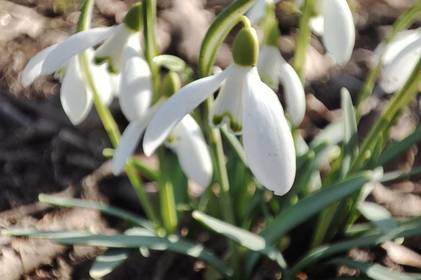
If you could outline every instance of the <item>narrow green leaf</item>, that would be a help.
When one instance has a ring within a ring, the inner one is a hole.
[[[255,0],[238,0],[233,2],[228,6],[216,17],[211,25],[208,30],[202,43],[199,56],[199,71],[201,77],[207,76],[211,73],[215,58],[216,54],[224,40],[233,27],[239,22],[241,16],[251,7]]]
[[[363,262],[356,261],[349,258],[336,258],[328,262],[329,264],[342,265],[352,268],[356,269],[370,277],[370,279],[379,280],[415,280],[415,278],[406,273],[395,271],[381,265]]]
[[[299,201],[299,202],[278,215],[274,220],[262,233],[263,237],[270,242],[275,242],[275,241],[294,227],[303,222],[310,217],[316,214],[329,205],[336,201],[348,196],[362,188],[365,183],[372,179],[372,174],[368,172],[357,175],[338,183],[325,187],[313,193],[309,196]]]
[[[269,247],[265,239],[258,235],[241,228],[239,228],[230,224],[217,219],[205,214],[205,213],[199,211],[195,211],[192,213],[192,217],[212,230],[228,238],[253,251],[259,252],[265,255],[276,262],[281,268],[285,268],[286,264],[284,259],[281,253],[271,247]]]
[[[362,188],[364,184],[370,181],[373,176],[371,173],[367,172],[349,178],[343,181],[330,186],[324,187],[301,200],[297,203],[281,212],[263,231],[261,235],[265,238],[266,241],[272,244],[293,228],[321,211],[333,203],[354,193]],[[258,259],[258,255],[252,253],[246,261],[247,274],[249,275]]]
[[[94,279],[99,279],[104,277],[113,271],[117,267],[123,263],[128,257],[129,251],[125,249],[108,249],[103,255],[97,256],[94,262],[89,271],[89,275]]]
[[[363,216],[368,220],[373,223],[381,230],[384,232],[390,231],[389,230],[397,227],[400,225],[393,218],[390,212],[382,206],[372,202],[362,202],[358,204],[358,209]]]
[[[222,127],[221,129],[222,133],[231,145],[237,154],[238,156],[244,164],[246,166],[248,166],[246,158],[244,149],[242,145],[235,135],[229,132],[226,127]]]
[[[381,155],[378,160],[378,164],[379,166],[383,166],[400,155],[401,155],[412,146],[421,141],[421,126],[417,128],[411,134],[402,140],[391,144],[385,149]]]
[[[389,240],[391,240],[402,237],[406,238],[419,235],[421,234],[421,220],[419,217],[414,219],[406,224],[403,224],[399,227],[392,229],[388,232],[384,233],[374,233],[357,238],[340,242],[330,245],[322,246],[313,250],[292,267],[288,272],[285,279],[294,279],[296,274],[309,266],[333,255],[346,252],[352,248],[369,247],[375,246]]]
[[[148,221],[141,217],[121,209],[110,206],[104,203],[89,200],[85,200],[70,198],[48,195],[44,194],[40,194],[38,198],[40,202],[52,205],[57,207],[61,207],[70,208],[74,207],[90,209],[94,209],[102,212],[109,215],[117,217],[143,227],[151,231],[154,231],[153,225]]]
[[[149,249],[162,251],[167,250],[186,255],[202,260],[210,264],[221,273],[226,276],[231,276],[233,273],[232,269],[228,267],[217,257],[212,253],[206,249],[200,244],[190,242],[175,235],[171,235],[166,238],[155,236],[150,232],[146,231],[143,233],[139,231],[131,233],[130,235],[122,234],[109,235],[101,234],[93,234],[88,232],[62,231],[42,231],[26,229],[11,229],[0,232],[4,235],[48,239],[61,244],[70,245],[81,245],[114,248],[136,248],[145,247]]]
[[[341,103],[343,118],[344,139],[343,140],[343,158],[341,168],[342,177],[348,173],[351,163],[355,156],[357,152],[358,148],[358,136],[356,116],[353,105],[350,93],[346,88],[341,88]]]

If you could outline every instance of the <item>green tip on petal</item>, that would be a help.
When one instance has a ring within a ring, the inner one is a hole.
[[[236,36],[233,44],[232,51],[234,61],[237,65],[244,66],[255,66],[257,62],[259,50],[259,44],[257,35],[255,29],[251,27],[245,27],[240,30]]]
[[[169,97],[179,90],[181,87],[181,82],[178,74],[174,72],[170,71],[165,77],[163,81],[162,88],[162,95],[168,97]]]
[[[137,3],[131,7],[124,18],[123,22],[129,29],[135,31],[135,32],[140,31],[143,25],[143,20],[142,5],[141,3]]]

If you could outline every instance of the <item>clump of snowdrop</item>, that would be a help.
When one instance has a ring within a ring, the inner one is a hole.
[[[278,43],[280,35],[275,14],[275,5],[268,3],[265,10],[267,12],[263,22],[263,30],[264,36],[257,65],[258,71],[263,80],[275,91],[280,83],[283,85],[287,108],[287,112],[294,126],[298,126],[302,121],[304,117],[306,108],[304,88],[300,79],[292,66],[285,61],[279,50]]]
[[[295,150],[292,136],[281,105],[276,95],[271,88],[262,82],[256,68],[259,46],[255,30],[249,26],[246,26],[239,31],[234,41],[232,50],[234,62],[225,70],[215,75],[197,80],[184,87],[161,106],[153,117],[146,130],[143,145],[146,156],[152,154],[159,145],[165,141],[174,129],[186,115],[220,88],[219,94],[211,111],[211,122],[215,125],[227,124],[233,132],[242,134],[244,148],[250,169],[257,179],[266,187],[279,195],[285,194],[292,186],[295,176]]]
[[[175,152],[178,158],[181,167],[186,176],[203,188],[207,187],[211,182],[213,171],[212,162],[209,151],[199,126],[192,116],[186,114],[182,119],[170,132],[165,142],[166,146]],[[149,108],[150,100],[140,95],[150,95],[150,91],[146,91],[142,93],[139,93],[138,100],[144,102],[134,102],[133,111],[136,104],[141,105],[136,112],[144,112],[132,119],[122,136],[120,143],[115,152],[112,164],[112,169],[114,174],[120,174],[123,170],[129,158],[134,152],[145,130],[151,119],[162,104],[164,100],[159,101],[158,103]],[[177,74],[170,72],[164,80],[162,88],[166,96],[173,94],[179,87],[180,82]],[[128,88],[136,88],[137,82],[133,78],[134,84]]]
[[[381,43],[375,51],[375,61],[377,64],[381,58],[381,64],[382,64],[380,85],[385,92],[392,93],[402,88],[410,76],[414,69],[421,54],[421,29],[418,29],[403,31],[397,34],[393,40],[388,44]]]

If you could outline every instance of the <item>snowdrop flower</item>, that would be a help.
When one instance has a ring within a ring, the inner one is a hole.
[[[82,122],[87,116],[92,106],[93,102],[92,94],[86,82],[81,73],[80,67],[81,67],[77,56],[73,56],[64,67],[64,75],[61,80],[60,97],[61,102],[64,112],[68,117],[72,124],[76,125]],[[29,86],[38,77],[42,75],[42,68],[45,60],[51,52],[57,48],[57,44],[56,44],[41,51],[32,58],[25,67],[22,73],[21,80],[24,87]],[[108,72],[104,66],[98,66],[91,64],[92,70],[93,78],[100,94],[100,97],[105,104],[110,104],[112,100],[115,90],[112,84],[111,78]],[[91,58],[93,55],[92,51],[87,53]]]
[[[138,37],[141,26],[141,5],[134,5],[127,14],[122,24],[115,27],[100,27],[77,33],[69,37],[61,43],[52,46],[42,51],[32,58],[24,70],[22,76],[22,82],[24,86],[31,84],[39,75],[51,74],[61,69],[65,69],[65,74],[62,80],[61,93],[61,100],[64,111],[75,126],[85,119],[93,104],[93,97],[82,76],[80,69],[80,65],[77,55],[88,49],[88,56],[90,62],[94,59],[94,53],[90,48],[104,41],[106,42],[95,51],[96,61],[106,61],[109,66],[91,64],[93,78],[99,94],[105,104],[110,104],[114,95],[119,95],[120,102],[123,112],[129,120],[135,119],[138,115],[143,113],[149,105],[150,93],[142,94],[150,89],[150,71],[148,65],[140,55],[140,42]],[[123,73],[117,74],[112,74],[108,71],[119,72],[125,66]]]
[[[258,65],[257,65],[259,73],[263,80],[273,89],[277,89],[279,82],[283,85],[288,114],[292,122],[295,126],[299,126],[303,119],[305,114],[306,108],[305,94],[303,86],[300,79],[294,69],[284,60],[277,47],[266,45],[262,45],[259,57]]]
[[[317,13],[310,21],[310,26],[315,34],[322,36],[323,43],[328,53],[330,54],[337,64],[344,64],[348,62],[351,57],[353,48],[355,43],[355,29],[352,14],[346,0],[315,0],[315,9]],[[301,0],[296,1],[297,6],[303,5],[305,1]]]
[[[280,35],[278,27],[278,23],[275,16],[274,9],[268,11],[268,13],[264,23],[264,37],[262,46],[260,52],[257,66],[259,74],[262,78],[272,89],[276,90],[280,82],[283,85],[287,107],[287,112],[294,126],[299,126],[304,117],[306,108],[304,89],[300,79],[294,69],[283,58],[278,48],[278,42]]]
[[[195,120],[189,115],[185,115],[182,119],[171,131],[167,138],[165,145],[171,149],[176,153],[182,169],[186,176],[194,181],[203,188],[207,187],[211,182],[213,171],[212,163],[209,151],[199,126]],[[126,163],[129,158],[134,152],[146,127],[157,110],[163,103],[159,102],[146,111],[143,116],[140,116],[136,119],[132,120],[122,135],[120,143],[114,154],[112,165],[113,174],[120,174],[123,170]],[[171,80],[175,76],[170,76]]]
[[[109,72],[120,73],[123,63],[123,51],[128,45],[140,51],[139,31],[140,31],[142,24],[141,16],[142,12],[140,4],[135,4],[127,13],[122,23],[116,26],[94,28],[74,34],[56,46],[46,58],[41,68],[42,74],[51,74],[66,65],[71,58],[87,49],[95,46],[101,44],[95,53],[95,62],[99,64],[105,62],[107,63]]]
[[[295,150],[292,136],[281,105],[275,93],[265,84],[261,81],[256,68],[258,53],[258,42],[255,30],[249,27],[244,27],[236,36],[233,46],[233,55],[234,63],[226,69],[218,74],[197,80],[184,87],[161,106],[153,117],[146,130],[143,145],[145,154],[150,155],[166,139],[173,129],[186,115],[220,88],[219,94],[211,111],[211,119],[215,125],[226,123],[232,131],[243,134],[243,143],[249,167],[257,179],[266,187],[279,195],[285,194],[291,188],[295,175]]]
[[[385,92],[392,93],[402,88],[412,73],[421,54],[421,29],[414,30],[409,30],[398,33],[388,45],[380,44],[375,51],[375,59],[378,63],[381,56],[382,64],[380,85]]]

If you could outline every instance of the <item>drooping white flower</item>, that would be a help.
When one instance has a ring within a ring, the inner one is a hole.
[[[256,24],[260,22],[264,17],[266,12],[266,6],[269,4],[277,3],[281,0],[256,0],[256,1],[253,5],[246,13],[246,15],[249,19],[251,23]]]
[[[378,63],[380,56],[382,59],[382,67],[380,85],[385,92],[392,93],[402,88],[412,73],[421,54],[421,29],[414,30],[409,30],[398,33],[388,45],[380,44],[375,51],[375,59]]]
[[[143,114],[150,103],[150,70],[140,53],[141,49],[139,40],[140,20],[141,9],[139,5],[134,5],[127,14],[124,20],[120,25],[111,27],[99,27],[74,34],[62,42],[42,51],[31,59],[24,71],[22,77],[22,84],[27,85],[32,83],[35,78],[41,75],[51,74],[63,68],[70,74],[64,76],[61,91],[61,99],[64,110],[74,125],[83,121],[92,106],[92,94],[83,79],[80,70],[80,65],[76,56],[87,49],[92,75],[99,94],[105,104],[109,104],[115,95],[120,95],[120,102],[123,112],[130,121]],[[96,55],[95,62],[107,62],[107,66],[91,63]],[[94,52],[89,49],[103,42],[103,44]],[[118,93],[114,88],[119,87]],[[111,71],[116,74],[108,73]],[[121,73],[123,66],[125,67]]]
[[[209,151],[199,126],[196,122],[190,115],[186,115],[177,126],[172,129],[165,144],[176,153],[182,169],[188,178],[191,179],[203,188],[207,187],[211,182],[213,171],[212,163]],[[115,151],[112,163],[112,170],[115,175],[120,174],[123,170],[126,163],[129,158],[134,152],[150,120],[162,103],[162,101],[152,107],[140,118],[131,121],[122,136],[119,145]]]
[[[80,63],[77,56],[73,56],[64,67],[64,74],[62,81],[60,92],[60,99],[64,111],[74,125],[81,123],[87,116],[92,106],[92,95],[81,73],[80,67]],[[43,74],[42,69],[45,60],[58,45],[58,43],[43,50],[34,56],[28,63],[22,72],[21,81],[24,86],[28,86],[38,77]],[[111,82],[111,78],[106,69],[105,66],[99,66],[91,64],[93,79],[98,88],[98,91],[103,102],[108,105],[112,101],[114,89]],[[92,58],[92,51],[88,52],[88,56]]]
[[[280,82],[284,89],[285,98],[287,107],[287,112],[293,124],[297,126],[301,123],[304,117],[306,109],[305,92],[300,79],[294,69],[284,60],[277,47],[267,45],[263,45],[261,48],[257,67],[260,75],[265,82],[273,89],[277,89]]]
[[[316,0],[315,5],[316,15],[310,19],[310,26],[314,33],[322,37],[323,43],[327,51],[337,64],[344,64],[348,62],[351,57],[355,41],[355,29],[352,14],[346,0]],[[302,0],[296,0],[297,6],[301,6],[306,2]]]
[[[295,150],[292,136],[281,105],[275,93],[265,84],[261,80],[255,66],[257,61],[258,51],[257,36],[254,29],[245,27],[238,33],[233,45],[233,53],[234,63],[222,72],[193,82],[184,87],[159,108],[147,128],[143,143],[144,153],[149,156],[162,143],[185,116],[218,89],[221,88],[210,117],[215,124],[227,123],[234,132],[243,133],[243,143],[249,167],[258,180],[266,187],[279,195],[286,193],[292,186],[295,176]]]
[[[123,64],[123,51],[128,44],[136,50],[140,51],[139,32],[141,28],[141,16],[142,12],[140,3],[132,6],[126,15],[122,23],[116,26],[106,27],[99,27],[76,33],[66,39],[61,43],[57,45],[45,59],[41,70],[43,74],[51,74],[66,65],[71,58],[87,49],[95,46],[101,44],[96,51],[95,56],[95,60],[98,64],[106,62],[108,66],[108,70],[111,72],[119,73]]]

